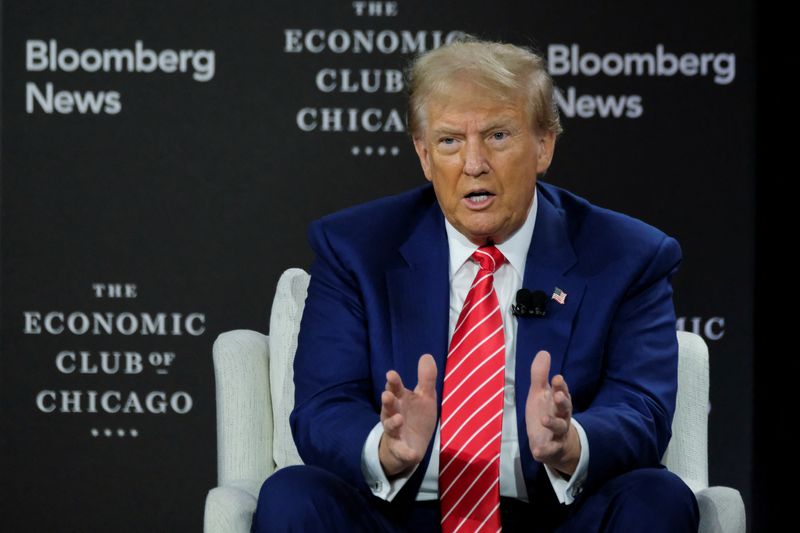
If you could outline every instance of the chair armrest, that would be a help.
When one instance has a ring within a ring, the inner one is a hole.
[[[305,304],[310,277],[303,269],[290,268],[283,273],[278,282],[270,316],[269,357],[269,372],[272,409],[274,420],[273,449],[273,459],[277,469],[291,465],[302,464],[302,460],[298,454],[289,423],[290,414],[294,406],[295,392],[293,377],[293,364],[301,321]]]
[[[663,464],[672,472],[676,474],[695,492],[708,487],[708,413],[709,391],[709,361],[708,348],[702,337],[690,332],[678,331],[677,336],[679,345],[678,384],[677,404],[672,426],[672,437],[662,460]]]
[[[700,511],[700,520],[699,533],[745,533],[746,528],[744,503],[739,492],[733,488],[718,486],[703,489],[695,493]]]
[[[269,349],[267,336],[251,330],[235,330],[220,334],[213,345],[213,355],[216,383],[218,482],[219,486],[232,485],[239,480],[256,480],[260,483],[274,471],[272,455],[273,421],[268,370]]]
[[[250,533],[253,514],[256,508],[257,498],[248,491],[233,487],[226,486],[212,489],[207,495],[205,504],[204,523],[204,533]]]

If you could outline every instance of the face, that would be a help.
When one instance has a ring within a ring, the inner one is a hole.
[[[432,182],[440,206],[447,220],[474,243],[481,245],[489,241],[501,243],[523,225],[534,194],[537,174],[546,170],[551,163],[556,136],[550,132],[536,133],[527,115],[522,97],[513,102],[504,102],[487,90],[466,82],[459,82],[443,97],[432,96],[425,104],[426,121],[419,136],[413,139],[426,178]]]

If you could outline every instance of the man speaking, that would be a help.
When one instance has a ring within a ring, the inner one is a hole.
[[[561,128],[551,79],[540,56],[517,46],[469,39],[455,42],[420,56],[409,71],[409,129],[428,185],[327,216],[311,225],[308,238],[316,254],[298,341],[294,371],[297,401],[290,420],[295,441],[305,465],[281,469],[264,482],[254,520],[254,531],[476,532],[545,531],[697,531],[698,509],[692,492],[679,478],[659,465],[670,438],[676,396],[678,351],[671,280],[682,258],[677,241],[639,220],[601,208],[565,190],[538,180],[548,169]]]

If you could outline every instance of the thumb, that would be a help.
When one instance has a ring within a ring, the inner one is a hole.
[[[420,359],[418,365],[418,377],[417,390],[421,393],[428,395],[434,393],[437,374],[437,369],[435,361],[431,354],[424,354]]]
[[[531,386],[538,390],[545,390],[548,386],[548,377],[550,369],[550,364],[551,360],[549,352],[542,350],[536,354],[531,366]]]

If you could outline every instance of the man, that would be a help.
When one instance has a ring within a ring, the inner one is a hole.
[[[444,46],[417,59],[410,72],[409,128],[428,185],[326,217],[312,224],[308,236],[316,253],[295,358],[296,405],[290,419],[297,448],[306,465],[277,471],[263,485],[254,522],[254,531],[566,531],[689,531],[697,529],[698,511],[692,492],[675,476],[659,466],[668,442],[676,395],[677,347],[671,280],[682,258],[677,241],[643,222],[592,205],[569,192],[537,180],[548,170],[561,129],[551,80],[539,55],[512,45],[468,40]],[[512,314],[515,295],[523,287],[539,295]]]

